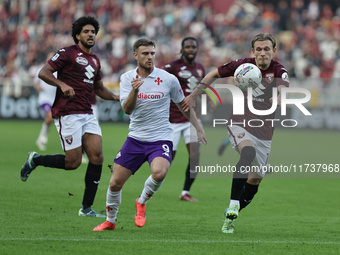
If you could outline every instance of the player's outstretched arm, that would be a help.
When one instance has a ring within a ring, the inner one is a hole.
[[[66,84],[60,80],[57,79],[53,74],[55,71],[47,62],[40,71],[38,75],[38,77],[48,84],[57,87],[59,87],[65,96],[69,96],[71,99],[75,94],[75,93],[74,89]]]
[[[95,94],[103,99],[108,100],[120,101],[119,100],[119,96],[114,94],[104,86],[102,80],[101,80],[94,82],[94,90]]]
[[[196,100],[198,96],[202,94],[203,90],[202,90],[198,88],[203,88],[204,90],[207,86],[205,85],[210,85],[217,79],[215,78],[220,78],[220,76],[218,72],[218,69],[216,68],[208,73],[201,81],[191,94],[185,98],[182,104],[183,109],[185,112],[189,111],[189,109],[190,107],[195,108],[196,104]]]
[[[176,104],[183,114],[192,124],[195,128],[196,128],[198,137],[198,141],[204,143],[202,144],[207,144],[207,141],[203,127],[200,124],[197,118],[196,113],[193,108],[190,108],[189,111],[185,112],[181,105],[184,100],[180,103],[178,103]]]

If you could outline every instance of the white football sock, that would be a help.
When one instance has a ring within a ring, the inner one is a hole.
[[[45,124],[47,123],[43,122],[41,129],[40,135],[47,136],[49,130],[49,126]]]
[[[188,192],[190,191],[184,190],[183,190],[181,194],[181,196],[183,196],[190,193]]]
[[[109,187],[107,191],[106,208],[106,220],[109,221],[114,224],[116,221],[116,219],[119,207],[121,203],[121,190],[116,192],[112,192]]]
[[[146,204],[149,199],[153,196],[155,192],[159,189],[163,182],[157,182],[153,179],[151,175],[150,175],[145,182],[143,191],[142,192],[138,200],[138,203]]]
[[[231,198],[230,202],[229,207],[230,208],[236,205],[239,207],[240,207],[240,203],[239,200],[232,200]]]
[[[39,138],[40,142],[46,144],[48,140],[48,136],[49,126],[45,124],[47,123],[43,122],[39,135],[38,140]]]

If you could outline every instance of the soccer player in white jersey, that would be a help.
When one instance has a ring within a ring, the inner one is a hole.
[[[170,166],[172,159],[172,151],[173,129],[169,121],[169,111],[171,98],[181,110],[182,108],[181,104],[185,98],[178,80],[175,76],[165,71],[154,66],[154,62],[156,50],[156,46],[154,42],[146,38],[141,38],[134,43],[133,55],[137,62],[137,68],[122,74],[120,82],[120,99],[122,108],[126,114],[130,115],[129,134],[123,146],[115,158],[112,175],[107,193],[106,208],[107,217],[105,222],[94,228],[93,231],[97,231],[114,230],[116,226],[116,219],[119,206],[121,202],[121,191],[124,184],[141,166],[145,161],[149,162],[151,174],[145,182],[142,192],[135,202],[136,207],[135,220],[136,226],[143,227],[146,219],[145,210],[145,206],[147,202],[161,186]],[[194,111],[190,111],[183,114],[188,118],[197,130],[198,140],[206,145],[206,140],[204,131],[197,119]]]
[[[48,134],[50,127],[53,122],[52,114],[51,110],[54,100],[56,92],[56,87],[52,86],[51,86],[43,81],[44,80],[39,79],[38,75],[38,71],[34,78],[34,85],[35,89],[39,92],[38,101],[39,107],[44,111],[45,117],[38,137],[36,141],[36,144],[41,151],[47,150],[46,149],[46,145],[48,141]],[[46,61],[47,61],[53,57],[54,53],[52,52],[47,55]],[[55,75],[56,77],[56,72]]]

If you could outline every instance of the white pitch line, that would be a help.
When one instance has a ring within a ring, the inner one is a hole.
[[[102,238],[94,239],[75,239],[53,238],[0,238],[0,241],[58,241],[89,242],[93,241],[94,242],[102,242],[100,241],[109,242],[136,242],[169,243],[248,243],[271,244],[296,244],[319,245],[340,245],[340,242],[332,242],[306,241],[302,240],[298,241],[273,241],[251,240],[180,240],[168,239],[170,240],[152,239],[146,240],[140,239],[136,240],[132,239],[100,239]]]

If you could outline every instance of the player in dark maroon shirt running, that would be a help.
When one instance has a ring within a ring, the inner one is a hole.
[[[227,126],[230,140],[234,147],[240,155],[233,178],[229,207],[225,212],[225,221],[221,231],[224,233],[233,233],[234,229],[235,220],[238,216],[240,210],[246,207],[252,200],[258,190],[258,187],[268,169],[268,162],[274,128],[271,121],[266,120],[275,118],[275,112],[271,114],[263,116],[253,114],[249,109],[247,103],[247,93],[244,91],[245,111],[244,115],[235,115],[232,108],[229,121]],[[255,58],[248,58],[232,61],[221,66],[206,75],[199,86],[204,88],[204,84],[211,85],[216,78],[233,76],[235,71],[238,66],[244,63],[252,63],[257,65],[261,71],[263,79],[260,86],[253,90],[252,101],[254,108],[258,110],[266,110],[271,108],[272,104],[272,88],[277,88],[278,93],[277,102],[280,106],[281,99],[280,95],[282,87],[289,87],[288,75],[287,71],[283,65],[273,59],[276,49],[276,40],[271,34],[263,33],[255,36],[251,43],[252,52]],[[196,89],[185,101],[188,103],[191,99],[193,103],[202,90]],[[258,166],[257,171],[253,171],[247,172],[252,165]]]
[[[99,29],[99,22],[93,17],[88,16],[80,18],[73,23],[72,30],[72,34],[75,44],[71,46],[60,49],[47,63],[39,73],[39,77],[47,83],[57,87],[56,97],[52,108],[52,115],[59,134],[62,147],[66,154],[40,155],[35,152],[30,152],[26,161],[21,170],[21,177],[22,181],[26,181],[30,174],[37,166],[41,166],[71,170],[78,168],[81,163],[83,147],[88,156],[89,162],[85,177],[85,188],[82,205],[79,211],[79,216],[83,216],[106,217],[95,212],[91,207],[94,201],[102,170],[103,157],[102,148],[102,136],[100,127],[97,120],[94,116],[91,107],[91,95],[93,91],[100,97],[107,100],[114,100],[118,101],[119,97],[115,95],[103,86],[100,61],[96,55],[90,51],[95,44],[95,39]],[[57,71],[57,78],[52,74]]]
[[[197,173],[194,171],[199,162],[199,153],[200,155],[199,147],[200,145],[197,141],[197,135],[195,129],[191,128],[191,124],[178,108],[176,104],[171,101],[170,108],[170,121],[174,129],[173,154],[173,159],[174,159],[180,139],[182,136],[189,154],[189,160],[186,171],[184,186],[180,196],[180,200],[195,202],[199,201],[192,197],[189,193],[191,187],[196,177]],[[164,69],[177,77],[185,96],[188,96],[197,85],[200,80],[205,76],[205,70],[203,65],[195,61],[198,49],[198,43],[196,39],[192,37],[187,37],[182,40],[181,47],[181,58],[180,58],[165,65]]]

